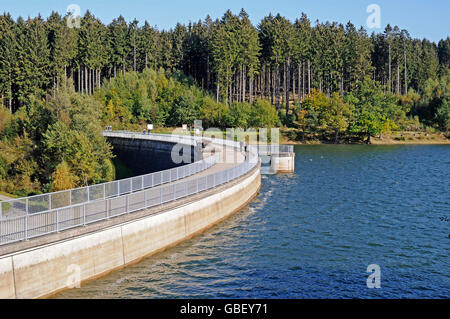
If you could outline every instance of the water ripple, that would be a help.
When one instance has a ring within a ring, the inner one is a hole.
[[[86,284],[81,288],[60,293],[57,298],[334,298],[446,298],[450,297],[449,224],[440,218],[449,216],[450,191],[450,146],[302,146],[296,148],[296,170],[295,174],[264,176],[261,192],[250,205],[204,234],[127,268]],[[368,289],[366,267],[374,263],[381,265],[382,289]]]

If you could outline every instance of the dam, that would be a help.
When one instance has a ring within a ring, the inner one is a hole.
[[[244,149],[239,142],[204,137],[105,131],[104,136],[113,144],[129,150],[155,149],[166,153],[176,145],[182,145],[192,163],[181,165],[164,170],[117,181],[76,189],[8,201],[0,203],[0,298],[35,298],[46,297],[65,289],[73,288],[73,282],[82,282],[102,276],[112,271],[137,262],[143,258],[166,249],[211,227],[246,205],[257,193],[261,185],[260,162],[258,155],[258,148],[250,145]],[[147,165],[143,160],[139,165]]]

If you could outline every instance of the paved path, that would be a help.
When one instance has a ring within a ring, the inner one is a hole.
[[[203,153],[203,158],[208,157],[215,153],[219,153],[219,158],[215,164],[209,168],[201,172],[176,181],[149,188],[153,194],[158,194],[161,188],[167,189],[168,186],[182,182],[191,180],[225,170],[238,165],[245,161],[245,157],[238,149],[228,146],[213,144],[207,146]],[[96,215],[105,215],[108,211],[111,217],[114,210],[123,210],[127,204],[122,200],[123,196],[118,196],[110,199],[105,208],[105,201],[93,202],[89,204],[89,211],[86,215],[86,221],[91,220],[93,221],[97,219]],[[28,227],[32,230],[35,235],[44,234],[54,231],[54,214],[44,215],[39,214],[28,219]],[[0,238],[0,242],[14,240],[14,235],[22,236],[23,228],[24,227],[20,221],[18,223],[12,222],[10,226],[9,223],[0,223]],[[60,221],[65,220],[75,223],[80,221],[81,215],[81,207],[76,208],[65,208],[60,209]],[[130,207],[144,202],[145,198],[144,192],[140,191],[129,202]]]
[[[14,199],[0,194],[0,201],[8,201],[6,200]]]

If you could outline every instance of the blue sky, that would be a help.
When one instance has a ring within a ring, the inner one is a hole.
[[[324,22],[328,20],[345,23],[350,20],[357,26],[366,26],[366,20],[369,15],[366,11],[368,4],[378,4],[381,9],[381,29],[368,29],[369,32],[381,32],[388,23],[409,31],[412,37],[429,39],[433,41],[438,41],[449,36],[450,24],[450,0],[444,0],[421,1],[415,0],[281,0],[256,0],[251,1],[239,0],[225,0],[220,1],[210,0],[130,0],[124,1],[101,0],[0,0],[0,12],[10,12],[14,18],[21,17],[36,16],[39,12],[44,17],[48,16],[52,10],[65,14],[67,7],[71,4],[79,5],[83,14],[88,9],[106,24],[110,23],[112,19],[122,14],[128,22],[135,18],[141,22],[148,20],[151,25],[155,25],[162,29],[168,29],[175,26],[177,22],[186,23],[203,19],[209,14],[214,19],[222,16],[226,9],[230,9],[237,14],[243,6],[255,25],[268,13],[279,13],[294,21],[303,10],[313,22],[317,19]]]

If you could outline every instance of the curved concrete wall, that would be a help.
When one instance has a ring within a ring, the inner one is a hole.
[[[156,172],[184,165],[190,163],[174,163],[171,157],[171,153],[175,143],[154,140],[113,137],[107,137],[109,143],[113,144],[113,153],[130,169],[131,169],[135,176]],[[190,150],[191,163],[201,159],[201,153],[193,146],[187,145],[184,147]]]
[[[261,184],[259,165],[234,183],[225,184],[218,188],[217,192],[181,206],[177,207],[156,215],[149,216],[71,239],[46,245],[0,257],[0,298],[35,298],[49,296],[61,290],[68,288],[75,273],[79,268],[81,281],[89,280],[106,274],[111,271],[136,262],[145,257],[165,249],[191,237],[221,221],[247,204],[257,193]]]

